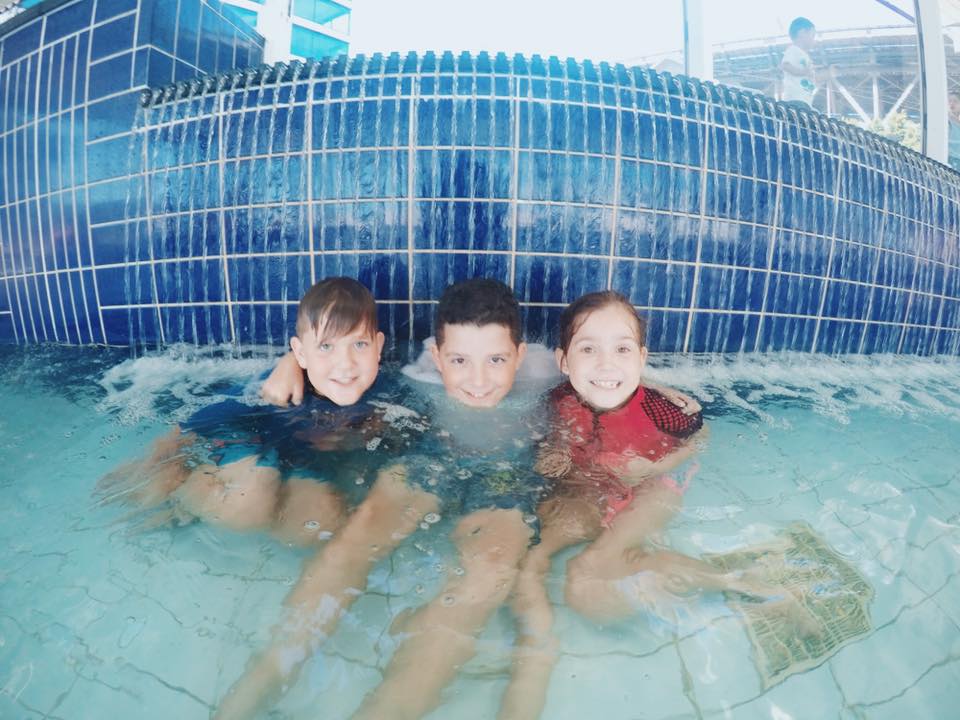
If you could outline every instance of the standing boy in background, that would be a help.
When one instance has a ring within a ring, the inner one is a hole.
[[[806,17],[797,17],[790,23],[789,32],[792,44],[785,50],[780,67],[783,72],[781,101],[799,106],[810,108],[816,89],[816,81],[813,61],[809,53],[815,42],[816,30],[814,24]]]

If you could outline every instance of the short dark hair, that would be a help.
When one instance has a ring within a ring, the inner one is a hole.
[[[789,35],[791,39],[795,39],[799,33],[808,30],[815,30],[815,26],[811,20],[801,16],[794,19],[789,26]]]
[[[438,346],[443,345],[445,326],[450,325],[470,325],[481,326],[494,324],[506,327],[510,332],[511,339],[518,347],[522,341],[522,334],[519,304],[511,288],[502,282],[487,278],[474,278],[448,286],[440,298],[435,315],[435,338]]]
[[[647,321],[638,314],[635,308],[626,297],[616,291],[606,290],[587,294],[582,296],[569,305],[562,311],[560,319],[560,342],[559,346],[563,353],[567,353],[574,336],[590,314],[605,307],[612,305],[620,305],[635,319],[638,344],[644,348],[646,341]]]
[[[315,332],[323,322],[323,339],[341,336],[351,332],[360,327],[364,327],[374,336],[378,331],[378,324],[375,300],[369,290],[355,279],[347,277],[331,277],[316,283],[305,293],[299,303],[296,327],[297,334],[301,336],[312,328]]]

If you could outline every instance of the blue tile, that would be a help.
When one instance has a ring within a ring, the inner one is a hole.
[[[136,9],[138,5],[138,0],[98,0],[96,10],[95,21],[99,22],[123,13],[131,11]]]
[[[559,201],[611,205],[614,201],[614,160],[605,158],[537,152],[520,152],[518,160],[518,192],[521,199]]]
[[[241,344],[265,344],[284,345],[294,332],[297,304],[293,303],[280,305],[257,303],[244,303],[233,308],[237,342]]]
[[[763,318],[759,334],[758,349],[763,352],[788,351],[799,351],[806,352],[810,350],[813,342],[813,338],[816,327],[816,320],[804,318],[785,317],[777,315],[768,315]]]
[[[226,300],[222,263],[217,259],[210,260],[156,263],[155,273],[158,299],[161,304],[187,302],[216,302]],[[240,290],[237,295],[230,295],[239,300],[251,299]],[[280,299],[282,293],[278,292],[276,296],[268,298],[257,297],[253,299]],[[264,278],[263,285],[269,286],[274,278],[271,273],[270,282]],[[274,272],[274,266],[271,262],[268,266],[268,273]]]
[[[136,135],[133,143],[131,137],[126,135],[87,144],[87,176],[88,182],[97,182],[106,179],[129,175],[138,171],[140,167],[139,139]]]
[[[510,232],[511,206],[507,203],[437,201],[416,203],[414,213],[414,244],[419,249],[456,249],[493,250],[506,251],[510,249],[511,237]]]
[[[765,309],[769,312],[776,313],[817,316],[819,310],[824,280],[820,278],[795,276],[776,273],[771,273],[767,295],[767,305]]]
[[[612,211],[606,208],[528,204],[524,203],[518,206],[516,247],[518,251],[602,255],[608,254],[611,234]]]
[[[171,83],[173,79],[173,73],[174,63],[172,58],[167,54],[155,48],[151,48],[148,56],[146,75],[146,84],[152,87],[158,87],[167,85]]]
[[[900,352],[904,353],[925,356],[929,355],[936,351],[937,332],[933,329],[927,328],[907,327],[904,331],[903,339]]]
[[[4,313],[0,313],[0,343],[13,343],[18,341],[18,332],[15,328],[15,322],[12,315]]]
[[[265,257],[234,257],[228,259],[228,270],[231,298],[238,302],[255,301],[276,301],[286,299],[297,300],[310,285],[310,257],[303,255],[293,255],[283,256],[277,255]]]
[[[3,64],[9,64],[35,50],[40,46],[43,23],[43,18],[39,17],[3,39]]]
[[[525,341],[532,343],[535,342],[544,344],[550,347],[555,347],[559,341],[559,320],[563,307],[545,306],[537,306],[521,305]]]
[[[135,25],[135,15],[129,15],[97,27],[93,31],[90,52],[90,61],[94,62],[100,59],[133,48]]]
[[[157,309],[151,308],[119,309],[108,309],[103,311],[103,319],[107,336],[106,341],[109,345],[125,346],[129,345],[154,347],[158,345],[160,339]]]
[[[605,289],[606,284],[608,261],[570,257],[562,258],[539,255],[525,255],[517,255],[515,275],[514,289],[521,302],[569,303],[585,293]]]
[[[334,276],[346,276],[355,278],[371,290],[377,300],[409,300],[409,279],[406,252],[402,253],[350,253],[318,255],[315,259],[315,270],[317,279]]]
[[[864,285],[857,285],[844,282],[828,281],[825,304],[823,310],[823,317],[840,318],[863,319],[865,313],[871,288]]]
[[[138,265],[130,265],[123,267],[96,268],[96,279],[101,305],[108,306],[135,304],[149,304],[157,302],[154,292],[154,272],[150,263],[143,263]]]
[[[683,350],[683,346],[689,314],[685,312],[650,310],[645,310],[640,313],[646,318],[648,323],[647,338],[647,346],[650,352],[679,352]]]
[[[833,320],[823,320],[820,324],[820,328],[815,351],[830,354],[842,354],[859,352],[860,344],[865,328],[865,323],[857,322],[849,322]]]
[[[134,223],[124,223],[92,228],[92,234],[94,258],[97,265],[121,263],[129,259],[132,247],[147,235],[146,222],[136,222]]]
[[[669,263],[657,263],[641,261],[616,261],[614,268],[611,288],[625,295],[634,305],[642,307],[688,308],[692,299],[693,267]],[[603,288],[591,287],[588,291]],[[605,276],[601,276],[602,283]]]
[[[894,353],[898,351],[901,337],[903,333],[903,327],[898,325],[883,325],[872,323],[868,323],[865,329],[862,348],[862,352],[866,354],[887,353]]]
[[[712,267],[701,267],[697,295],[697,307],[706,309],[759,311],[763,309],[766,272]]]
[[[699,312],[694,314],[688,351],[693,352],[721,352],[728,353],[751,352],[755,346],[760,316],[752,314],[706,313]]]
[[[89,99],[94,100],[104,96],[122,91],[129,88],[131,83],[132,63],[132,53],[126,53],[121,56],[91,64],[89,71],[90,76]]]
[[[452,283],[475,277],[488,277],[509,283],[510,267],[509,255],[505,253],[424,253],[418,252],[413,254],[413,266],[410,270],[412,274],[414,300],[437,300],[445,288]]]
[[[870,299],[870,311],[869,320],[880,322],[903,322],[910,297],[910,292],[878,287],[874,287],[872,291],[872,295]]]

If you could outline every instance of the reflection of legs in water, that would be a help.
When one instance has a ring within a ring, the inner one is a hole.
[[[543,502],[538,510],[541,521],[541,542],[530,549],[523,561],[514,588],[512,607],[517,620],[516,649],[509,683],[502,700],[498,717],[502,720],[535,720],[540,717],[558,650],[558,642],[552,633],[553,609],[547,593],[546,575],[550,568],[551,557],[564,548],[596,537],[600,530],[600,513],[595,502],[573,498],[560,497]]]
[[[520,562],[526,551],[531,532],[519,510],[483,510],[472,512],[460,521],[453,536],[458,548],[463,575],[450,575],[441,593],[405,620],[401,629],[405,636],[388,665],[384,680],[365,700],[355,717],[370,720],[413,720],[422,716],[437,705],[441,691],[454,677],[461,666],[473,656],[476,636],[485,626],[489,617],[506,599],[514,583]]]
[[[368,575],[374,564],[391,553],[396,546],[415,529],[423,515],[437,509],[438,502],[435,496],[407,485],[405,470],[396,467],[381,472],[369,494],[332,538],[305,566],[298,582],[286,600],[287,614],[275,632],[270,646],[252,660],[244,674],[225,696],[217,713],[216,718],[249,718],[270,704],[281,689],[294,681],[301,666],[328,636],[333,633],[342,614],[365,589]]]
[[[95,492],[102,502],[122,502],[142,510],[156,510],[140,522],[139,529],[147,529],[173,522],[186,523],[196,519],[237,531],[268,531],[284,543],[300,545],[309,545],[335,531],[343,521],[344,511],[341,496],[327,484],[303,478],[294,478],[282,483],[277,469],[258,465],[259,456],[252,455],[222,466],[206,464],[191,468],[187,465],[192,456],[187,449],[197,443],[196,435],[175,430],[156,441],[146,459],[125,464],[101,478]]]
[[[184,481],[190,472],[185,463],[187,456],[184,450],[196,440],[195,436],[189,433],[184,434],[176,427],[171,432],[155,441],[149,455],[142,459],[125,463],[102,477],[98,482],[94,493],[101,503],[121,502],[147,509],[153,508],[165,502],[169,497]]]
[[[730,591],[753,597],[772,599],[766,606],[771,612],[790,614],[801,624],[809,624],[809,618],[795,598],[784,589],[765,582],[754,572],[724,572],[702,561],[669,550],[649,549],[644,543],[663,528],[679,507],[679,496],[664,484],[656,483],[636,496],[630,506],[613,520],[610,527],[579,555],[568,563],[566,597],[568,605],[585,616],[601,623],[618,621],[644,608],[655,609],[678,597],[701,591]]]

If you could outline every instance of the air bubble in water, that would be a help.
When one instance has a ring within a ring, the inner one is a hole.
[[[304,523],[304,529],[310,531],[314,531],[320,529],[320,523],[315,520],[309,520]]]
[[[442,599],[442,604],[447,607],[452,606],[457,602],[454,596],[447,594]]]
[[[425,514],[424,519],[428,524],[435,524],[441,519],[439,514],[433,512]]]
[[[465,572],[464,568],[457,566],[459,567],[455,567],[453,571],[455,575],[461,576],[465,574]]]
[[[355,479],[355,485],[360,485],[364,484],[365,480],[362,476]]]
[[[420,524],[420,528],[424,530],[428,530],[430,527],[429,523],[425,522],[421,522]]]
[[[524,522],[531,525],[536,523],[538,518],[535,514],[528,514],[523,517]]]
[[[439,562],[434,564],[434,570],[439,573],[439,572],[443,572],[445,568],[444,564]]]

